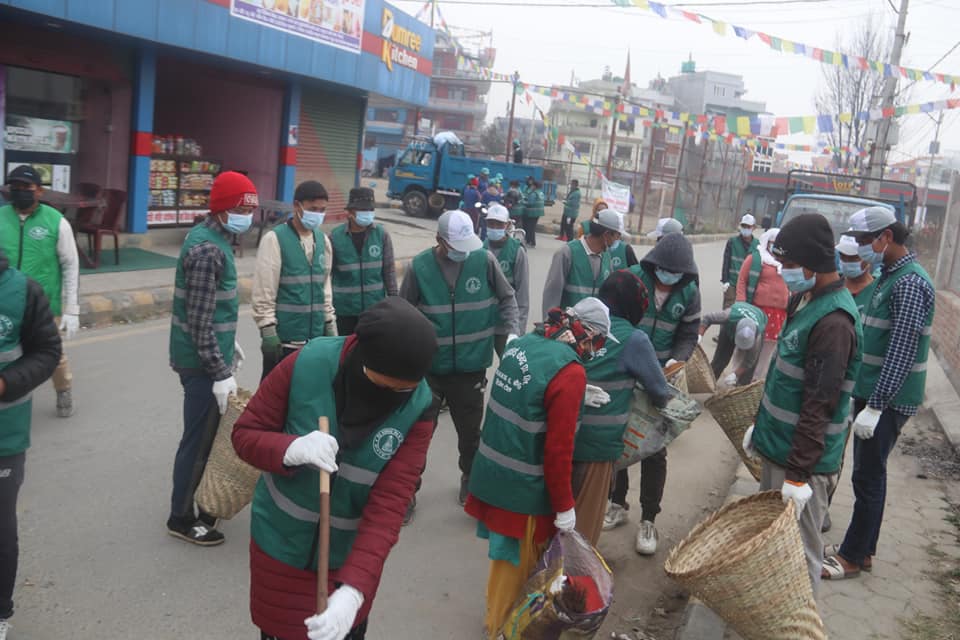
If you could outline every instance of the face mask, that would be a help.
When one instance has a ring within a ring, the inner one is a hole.
[[[371,225],[374,221],[375,217],[375,211],[358,211],[355,215],[355,220],[356,224],[362,227],[366,227]]]
[[[504,239],[506,234],[506,229],[497,229],[487,228],[487,238],[491,241],[498,242]]]
[[[681,273],[673,273],[657,268],[655,272],[657,278],[663,285],[672,286],[679,282],[684,275]]]
[[[463,251],[459,251],[451,248],[447,248],[447,258],[454,262],[459,263],[465,262],[469,254]]]
[[[22,189],[13,189],[10,192],[12,206],[16,209],[21,210],[26,210],[33,206],[35,202],[35,192],[30,190]]]
[[[741,228],[740,233],[742,237],[746,238],[750,238],[753,234],[753,230],[749,229]]]
[[[815,277],[805,278],[803,268],[794,268],[790,269],[784,268],[781,274],[786,284],[789,291],[793,293],[799,293],[812,289],[815,283]]]
[[[858,246],[858,255],[862,260],[867,262],[874,267],[878,266],[883,263],[883,252],[874,252],[872,244]]]
[[[863,263],[859,261],[855,262],[849,262],[841,261],[840,266],[842,275],[847,278],[852,279],[857,278],[863,274],[865,270]]]
[[[227,212],[227,222],[222,226],[229,232],[236,234],[241,234],[247,231],[251,227],[253,215],[251,214]]]
[[[622,243],[621,239],[617,239],[609,246],[609,250],[613,251],[614,250],[618,249]]]
[[[300,220],[302,225],[309,230],[315,230],[323,223],[325,216],[325,212],[303,211]]]

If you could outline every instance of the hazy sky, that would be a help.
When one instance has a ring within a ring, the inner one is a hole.
[[[480,5],[480,0],[439,1],[440,10],[450,25],[492,31],[497,57],[494,70],[505,74],[518,70],[523,81],[544,85],[569,83],[572,73],[581,80],[599,77],[607,65],[615,75],[623,75],[628,48],[631,56],[631,80],[642,87],[659,73],[665,77],[679,73],[680,63],[691,54],[699,70],[715,70],[743,75],[748,92],[746,98],[766,102],[768,111],[780,117],[816,114],[813,98],[821,86],[824,65],[805,57],[773,51],[755,37],[748,41],[729,35],[721,38],[708,26],[675,19],[663,19],[644,9],[611,7],[537,7],[544,0],[531,0],[509,6]],[[887,0],[812,0],[806,3],[736,6],[745,0],[688,4],[684,8],[730,23],[821,48],[846,51],[836,43],[872,16],[892,34],[897,17]],[[900,64],[925,70],[960,40],[960,0],[911,0],[906,25],[910,36]],[[901,143],[890,159],[892,163],[925,153],[936,124],[923,113],[902,118]],[[914,87],[910,103],[960,97],[960,86],[953,95],[948,85],[920,81]],[[960,149],[960,110],[947,111],[941,131],[942,149]],[[487,120],[505,114],[510,85],[493,85]],[[960,46],[933,70],[960,75]],[[782,143],[813,144],[814,138],[796,135],[777,139]],[[415,14],[424,1],[400,0],[397,5]],[[530,117],[530,107],[518,106],[516,115]],[[579,0],[548,0],[552,3],[577,4]],[[549,98],[537,97],[544,110],[549,106]],[[580,0],[580,4],[601,4],[603,0]]]

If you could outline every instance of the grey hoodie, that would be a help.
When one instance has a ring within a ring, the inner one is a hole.
[[[697,344],[701,312],[698,267],[694,260],[692,243],[682,234],[670,234],[662,237],[640,262],[640,266],[649,274],[652,279],[656,279],[655,272],[656,268],[675,273],[683,273],[684,277],[674,286],[675,291],[683,288],[691,281],[696,284],[696,292],[685,312],[683,319],[678,323],[670,356],[673,360],[688,361]],[[650,292],[652,305],[652,297],[654,292]]]

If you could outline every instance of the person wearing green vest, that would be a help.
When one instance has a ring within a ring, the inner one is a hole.
[[[380,224],[375,223],[375,203],[373,190],[365,187],[350,189],[347,207],[348,221],[330,232],[333,257],[332,277],[333,303],[336,313],[337,331],[339,335],[348,335],[352,333],[362,312],[386,297],[398,295],[393,244],[389,232]]]
[[[510,213],[511,219],[522,228],[522,218],[524,210],[524,197],[519,185],[519,181],[514,180],[509,182],[509,187],[503,198],[503,203],[507,208]]]
[[[724,310],[706,314],[701,318],[700,331],[701,336],[713,325],[717,324],[722,326],[717,348],[711,362],[711,369],[718,380],[732,359],[735,370],[722,380],[727,387],[748,384],[752,381],[764,342],[764,334],[768,319],[760,308],[744,302],[735,302],[734,305]]]
[[[819,587],[824,548],[821,529],[827,508],[828,489],[839,471],[849,420],[851,391],[860,369],[862,349],[862,325],[853,299],[836,271],[833,233],[829,222],[821,214],[802,214],[790,220],[781,230],[771,251],[783,265],[782,275],[793,296],[789,302],[787,320],[779,337],[776,354],[769,370],[755,424],[747,430],[743,440],[744,451],[759,455],[762,461],[760,491],[779,490],[785,504],[792,503],[798,520],[811,584],[815,595]]]
[[[514,290],[518,311],[518,335],[526,332],[529,309],[529,266],[525,248],[522,242],[506,233],[511,221],[507,209],[502,205],[495,203],[488,208],[487,217],[487,238],[484,242],[484,248],[491,252],[498,261],[503,274]],[[510,327],[501,321],[496,328],[494,347],[499,359],[502,355],[510,333]]]
[[[488,637],[495,639],[554,533],[574,531],[578,522],[572,485],[572,459],[578,420],[587,390],[584,362],[594,357],[608,341],[616,340],[611,334],[609,311],[597,298],[588,297],[568,309],[552,308],[535,331],[510,342],[496,372],[465,508],[466,513],[478,520],[477,536],[488,541],[488,556],[491,561],[487,585],[485,626]]]
[[[423,470],[433,431],[430,390],[425,377],[437,348],[436,331],[418,310],[401,298],[390,297],[361,312],[354,333],[346,337],[316,337],[295,354],[283,360],[263,382],[234,426],[231,439],[239,457],[262,472],[251,501],[250,612],[263,640],[308,638],[362,640],[366,634],[369,616],[386,561],[399,536],[404,510],[414,495],[416,484]],[[329,505],[328,602],[326,610],[316,611],[319,507],[319,469],[331,473]],[[328,418],[329,434],[318,430],[320,417]]]
[[[472,467],[480,439],[487,368],[492,364],[496,329],[499,325],[508,331],[507,343],[520,332],[517,302],[512,288],[492,253],[483,249],[469,216],[462,211],[455,210],[443,213],[438,220],[437,245],[418,254],[406,272],[399,294],[419,309],[436,328],[439,347],[427,377],[433,396],[432,409],[437,420],[442,404],[446,402],[458,436],[459,467],[461,474],[458,502],[463,506]],[[408,521],[414,515],[415,499],[408,510]]]
[[[581,200],[581,194],[578,179],[571,180],[569,190],[563,204],[560,235],[555,239],[567,242],[574,239],[574,223],[579,216]]]
[[[745,258],[752,253],[759,243],[753,234],[756,223],[753,215],[746,213],[741,217],[739,234],[729,238],[725,246],[721,275],[721,280],[723,292],[723,309],[731,306],[736,299],[736,291],[739,274]]]
[[[30,444],[32,391],[47,380],[58,366],[62,348],[61,340],[47,299],[40,284],[10,266],[4,251],[0,249],[0,425],[4,426],[0,434],[0,640],[5,640],[10,627],[8,621],[14,613],[13,593],[16,581],[19,552],[18,543],[17,506],[18,493],[24,479],[25,456]]]
[[[569,308],[585,297],[594,296],[598,293],[600,286],[612,272],[609,249],[621,236],[620,226],[621,222],[617,213],[609,209],[601,209],[591,224],[589,232],[580,239],[568,242],[555,252],[543,287],[542,302],[542,310],[544,317],[552,307]]]
[[[854,390],[854,467],[852,481],[856,498],[850,523],[837,553],[824,562],[824,578],[839,579],[858,576],[862,568],[870,571],[876,553],[886,498],[886,462],[905,424],[923,402],[936,295],[931,279],[919,263],[916,255],[905,246],[910,231],[896,219],[893,210],[885,206],[874,206],[856,212],[851,218],[851,228],[846,234],[857,238],[860,259],[883,269],[873,294],[864,311],[863,363]]]
[[[258,249],[251,300],[254,321],[260,332],[263,362],[261,381],[286,356],[300,348],[310,339],[324,335],[337,335],[333,295],[330,276],[333,257],[330,239],[320,230],[328,202],[328,194],[323,185],[316,181],[306,181],[297,186],[294,195],[294,209],[291,217],[264,234]]]
[[[213,546],[223,543],[225,537],[216,529],[217,519],[201,510],[196,514],[194,495],[204,470],[221,415],[226,412],[229,396],[236,393],[238,385],[233,375],[245,358],[236,338],[239,303],[237,273],[231,243],[232,235],[245,233],[252,224],[253,212],[260,206],[256,188],[245,175],[229,171],[218,174],[212,185],[209,198],[209,215],[187,234],[177,262],[169,344],[169,362],[178,375],[184,392],[184,428],[174,461],[171,507],[166,529],[170,535],[201,546]]]
[[[627,269],[639,263],[638,259],[633,248],[629,243],[630,235],[626,230],[625,217],[623,213],[616,212],[618,220],[618,235],[608,249],[611,265],[611,271],[614,272],[618,270]]]
[[[845,285],[852,294],[862,317],[864,315],[867,304],[870,302],[879,280],[873,276],[873,265],[859,256],[859,246],[856,239],[849,235],[843,235],[836,246],[840,267],[840,272],[844,279]]]
[[[21,164],[9,173],[6,182],[10,190],[10,203],[0,207],[0,246],[14,267],[39,283],[48,299],[56,324],[67,340],[72,339],[79,329],[79,308],[78,297],[79,259],[73,232],[69,223],[56,209],[40,202],[43,191],[41,176],[33,166]],[[56,394],[57,415],[62,418],[70,417],[74,411],[72,392],[72,374],[65,351],[61,349],[61,359],[53,376],[53,384]]]
[[[527,246],[531,248],[536,248],[536,231],[538,222],[544,215],[544,205],[545,197],[539,182],[531,179],[528,182],[528,187],[525,195],[524,210],[522,218],[522,222]]]

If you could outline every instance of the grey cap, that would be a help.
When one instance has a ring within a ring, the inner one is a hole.
[[[567,310],[574,315],[585,325],[606,336],[607,339],[619,343],[619,341],[611,334],[611,323],[609,309],[602,301],[594,297],[586,297]]]
[[[897,222],[893,209],[885,206],[876,205],[864,208],[857,211],[850,217],[850,227],[846,235],[858,236],[875,233],[883,230]]]
[[[612,209],[607,208],[598,212],[591,225],[596,225],[612,232],[618,232],[622,233],[622,219],[618,213]]]
[[[655,229],[647,234],[647,237],[652,238],[656,238],[675,233],[683,233],[683,227],[681,223],[674,218],[660,218]]]
[[[443,213],[438,220],[438,235],[442,238],[455,250],[470,253],[481,248],[483,243],[474,231],[473,222],[469,215],[460,210],[454,210]]]
[[[749,317],[745,317],[740,319],[737,324],[735,338],[735,344],[738,349],[744,350],[748,350],[754,347],[756,343],[758,328],[756,321]]]

